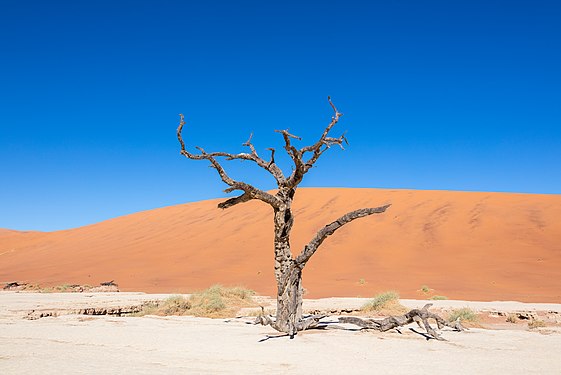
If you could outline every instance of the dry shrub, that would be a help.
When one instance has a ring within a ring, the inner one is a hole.
[[[458,320],[463,323],[466,322],[475,323],[479,320],[477,315],[472,309],[465,307],[464,308],[456,309],[452,310],[449,314],[448,319],[449,322],[454,322]]]
[[[506,322],[513,323],[517,323],[518,321],[517,315],[515,314],[508,314],[507,319],[506,317]]]
[[[544,321],[540,320],[532,320],[532,321],[528,323],[528,328],[532,329],[543,328],[541,327],[546,327],[546,323]]]
[[[140,315],[158,315],[162,316],[175,315],[189,315],[193,316],[217,318],[234,317],[240,308],[256,306],[253,302],[252,297],[255,293],[254,291],[240,287],[224,287],[220,285],[215,285],[203,291],[193,293],[188,299],[183,296],[179,295],[172,296],[157,305],[146,305]]]
[[[192,294],[190,300],[192,306],[191,311],[192,315],[197,316],[221,318],[226,317],[234,317],[240,308],[255,306],[252,298],[255,294],[254,291],[241,287],[225,287],[221,285],[215,285],[205,290]]]
[[[25,285],[22,290],[30,292],[42,292],[46,289],[36,284],[25,284]]]
[[[63,285],[58,285],[51,288],[50,292],[61,293],[70,293],[85,292],[89,291],[94,288],[93,287],[89,285],[69,284],[61,284]]]
[[[163,315],[183,315],[187,313],[192,307],[191,302],[184,297],[180,295],[174,295],[165,300],[164,303],[160,308]]]
[[[404,306],[400,304],[399,299],[399,294],[394,291],[388,291],[379,294],[375,296],[372,300],[363,305],[361,309],[363,312],[374,313],[381,315],[391,315],[402,314],[408,310]]]
[[[448,297],[439,295],[435,295],[429,298],[431,300],[448,300]]]
[[[82,285],[78,284],[64,284],[52,286],[42,286],[37,284],[33,284],[13,282],[14,283],[9,283],[2,289],[7,290],[14,290],[27,292],[44,293],[75,293],[88,292],[93,291],[93,287],[87,284]],[[114,290],[118,292],[118,289]]]
[[[272,316],[276,315],[276,309],[272,308],[263,308],[263,310],[260,308],[256,308],[246,311],[245,315],[249,317],[257,317],[263,315],[272,315]]]

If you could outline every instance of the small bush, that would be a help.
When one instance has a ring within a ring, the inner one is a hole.
[[[516,314],[509,314],[507,317],[506,322],[512,323],[516,323],[518,322],[518,318],[517,318]]]
[[[54,292],[60,293],[77,292],[82,292],[87,289],[86,288],[85,284],[84,286],[77,284],[63,284],[56,286],[52,287],[51,291]]]
[[[436,295],[429,298],[432,300],[448,300],[448,297],[439,295]]]
[[[544,321],[540,320],[532,320],[529,324],[528,322],[528,327],[531,329],[535,329],[545,327],[546,325]]]
[[[48,286],[44,287],[37,284],[22,284],[23,288],[21,290],[28,292],[47,293],[71,293],[86,292],[93,288],[89,285],[85,284],[86,285],[74,284],[64,284],[53,286]]]
[[[388,291],[379,294],[375,296],[372,300],[366,303],[361,309],[361,310],[369,312],[377,312],[396,313],[400,313],[406,310],[404,306],[399,303],[399,294],[394,291]]]
[[[254,291],[241,287],[224,287],[221,285],[215,285],[205,290],[192,294],[190,300],[192,306],[191,315],[206,317],[231,317],[236,315],[240,308],[254,305],[252,298],[255,294]]]
[[[238,298],[242,300],[250,300],[256,293],[252,290],[237,286],[235,287],[231,287],[227,288],[220,285],[215,285],[209,289],[213,289],[215,293],[218,293],[224,297],[229,298]]]
[[[427,285],[422,285],[421,287],[421,291],[425,294],[429,294],[431,290]]]
[[[193,293],[188,299],[180,295],[172,296],[160,303],[147,305],[143,307],[143,312],[137,315],[159,315],[163,316],[172,315],[189,315],[201,317],[210,317],[214,318],[231,317],[235,316],[241,307],[248,307],[253,306],[252,297],[256,292],[240,287],[233,287],[229,288],[219,285],[215,285],[203,291]]]
[[[364,306],[367,309],[374,310],[378,310],[384,307],[389,303],[395,301],[399,300],[399,294],[394,291],[387,291],[377,295],[369,302]]]
[[[192,303],[193,307],[193,315],[198,316],[207,316],[221,311],[225,309],[226,305],[223,298],[223,286],[215,285],[203,291],[199,292],[193,294],[190,299]]]
[[[183,315],[188,313],[192,306],[189,300],[184,297],[180,295],[174,295],[165,300],[160,307],[161,311],[163,315]]]
[[[364,278],[360,278],[358,283],[360,284],[358,285],[364,285],[366,282]]]
[[[459,318],[460,322],[470,322],[474,323],[478,321],[478,319],[477,315],[472,309],[465,307],[466,308],[455,309],[451,311],[449,316],[448,318],[449,322],[454,322],[458,320]]]

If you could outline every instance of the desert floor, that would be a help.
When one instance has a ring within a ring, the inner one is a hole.
[[[71,310],[93,307],[113,308],[131,306],[149,300],[161,299],[167,296],[136,293],[89,294],[83,293],[52,294],[0,292],[0,374],[90,374],[97,373],[174,374],[241,374],[245,373],[290,374],[367,374],[375,373],[398,374],[424,373],[441,374],[561,374],[561,330],[558,324],[532,331],[519,324],[494,324],[493,329],[473,328],[465,332],[442,331],[445,342],[425,339],[416,327],[406,327],[401,334],[396,331],[381,333],[340,330],[312,331],[301,333],[293,340],[284,337],[261,340],[276,333],[272,328],[246,324],[251,318],[234,320],[185,317],[127,317],[66,314]],[[509,302],[434,301],[436,307],[470,307],[478,311],[519,311],[561,313],[561,304],[528,304]],[[305,301],[304,309],[326,309],[355,308],[365,302],[356,298],[330,298]],[[427,301],[401,300],[408,307],[422,307]],[[37,318],[39,312],[60,315],[30,320],[30,316]],[[327,319],[335,322],[336,316]]]

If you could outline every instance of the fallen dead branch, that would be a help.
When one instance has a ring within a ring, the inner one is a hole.
[[[420,328],[425,330],[429,338],[433,338],[440,341],[447,341],[429,324],[429,318],[435,321],[439,330],[445,327],[451,328],[455,331],[462,331],[467,330],[461,324],[459,320],[452,322],[448,322],[438,315],[428,311],[432,304],[426,304],[422,309],[413,309],[402,315],[392,316],[382,319],[358,318],[360,317],[347,316],[338,318],[339,323],[344,323],[356,325],[362,329],[371,330],[375,330],[381,332],[385,332],[392,329],[396,329],[415,322]],[[310,329],[322,329],[328,327],[319,321],[327,315],[322,315],[313,315],[297,322],[296,326],[298,331],[302,331]],[[254,324],[268,325],[276,329],[274,317],[264,314],[264,308],[261,306],[262,314],[257,317]]]

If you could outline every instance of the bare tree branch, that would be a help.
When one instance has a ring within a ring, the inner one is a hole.
[[[340,113],[332,102],[330,97],[328,95],[328,101],[334,112],[334,117],[333,115],[332,120],[330,123],[325,129],[320,138],[315,144],[308,146],[304,147],[300,150],[302,153],[309,152],[316,152],[320,147],[326,143],[326,139],[330,131],[335,125],[339,120],[343,113]]]
[[[356,219],[374,214],[383,213],[391,205],[387,205],[375,208],[365,208],[356,210],[348,213],[342,216],[333,222],[327,225],[318,231],[315,237],[306,245],[301,253],[295,260],[296,265],[303,267],[310,258],[317,250],[326,238],[331,235],[337,230],[346,224]]]
[[[299,139],[298,137],[293,136],[285,130],[281,131],[276,131],[283,135],[285,143],[285,149],[292,159],[294,163],[294,169],[291,175],[288,179],[285,184],[287,188],[291,189],[297,186],[301,181],[304,175],[305,165],[303,161],[303,157],[302,153],[291,144],[290,138],[294,138]]]
[[[294,161],[295,167],[293,172],[285,184],[290,188],[297,186],[301,181],[303,177],[313,166],[322,154],[333,145],[338,145],[343,149],[343,142],[348,143],[345,134],[337,138],[327,136],[331,130],[339,120],[342,115],[332,102],[330,97],[328,97],[328,101],[334,112],[334,115],[330,123],[324,130],[318,141],[312,145],[306,146],[299,150],[290,144],[290,138],[300,139],[300,138],[292,135],[286,131],[278,131],[283,134],[285,142],[285,148]],[[312,154],[308,160],[304,160],[304,156],[311,151]]]
[[[242,145],[249,147],[251,151],[250,159],[266,170],[274,176],[276,181],[279,186],[284,183],[286,179],[282,171],[276,164],[274,161],[274,149],[272,152],[271,160],[268,162],[259,157],[254,146],[251,142],[252,136],[253,138],[253,133],[251,133],[249,139]]]
[[[253,199],[250,194],[243,192],[245,193],[240,196],[234,197],[227,200],[218,204],[218,208],[225,209],[235,205],[239,203],[243,203]]]
[[[295,166],[295,171],[300,170],[303,166],[302,155],[297,148],[292,145],[291,140],[292,139],[302,140],[297,136],[291,134],[286,130],[275,130],[275,132],[282,134],[284,139],[285,143],[284,147],[287,152],[293,161]]]
[[[315,163],[319,158],[323,152],[331,146],[336,144],[342,147],[342,143],[347,141],[344,134],[338,138],[328,137],[330,131],[337,123],[342,115],[342,113],[340,113],[332,102],[330,97],[328,97],[328,101],[334,112],[334,115],[330,123],[326,128],[322,134],[319,140],[313,145],[307,146],[300,150],[303,156],[306,152],[312,152],[313,154],[310,158],[305,164],[306,168],[305,172],[307,172]]]
[[[202,147],[195,147],[201,152],[198,154],[194,154],[187,151],[182,136],[182,131],[185,123],[183,114],[180,114],[180,122],[177,131],[177,136],[181,146],[181,154],[190,159],[195,160],[206,160],[210,161],[212,167],[216,169],[223,182],[230,186],[225,192],[231,192],[235,190],[243,190],[244,194],[238,197],[229,199],[217,206],[220,208],[227,208],[239,203],[242,203],[252,199],[258,199],[269,204],[274,207],[278,207],[282,205],[282,201],[273,195],[256,188],[248,183],[236,181],[230,177],[222,166],[216,159],[216,157],[224,157],[228,160],[240,159],[253,161],[270,172],[280,184],[285,181],[284,176],[278,167],[273,163],[269,163],[259,157],[255,151],[255,149],[251,143],[251,137],[244,145],[249,146],[252,154],[241,153],[239,154],[233,154],[222,152],[217,152],[207,153]]]
[[[190,159],[197,160],[205,159],[210,160],[209,157],[224,157],[228,160],[233,160],[237,159],[244,160],[248,160],[252,161],[272,174],[275,178],[278,184],[285,182],[285,177],[280,169],[276,164],[268,162],[259,157],[252,143],[251,144],[252,133],[249,139],[245,143],[241,144],[250,148],[251,154],[245,153],[234,154],[223,152],[204,153],[206,155],[197,155],[189,153],[186,149],[182,136],[182,130],[185,123],[183,114],[180,114],[180,123],[177,130],[177,134],[181,147],[181,153]],[[198,149],[203,153],[203,150],[199,147],[195,147]]]
[[[275,149],[273,148],[269,148],[266,150],[270,150],[271,152],[271,158],[268,164],[270,165],[275,163],[274,154],[275,156]]]

